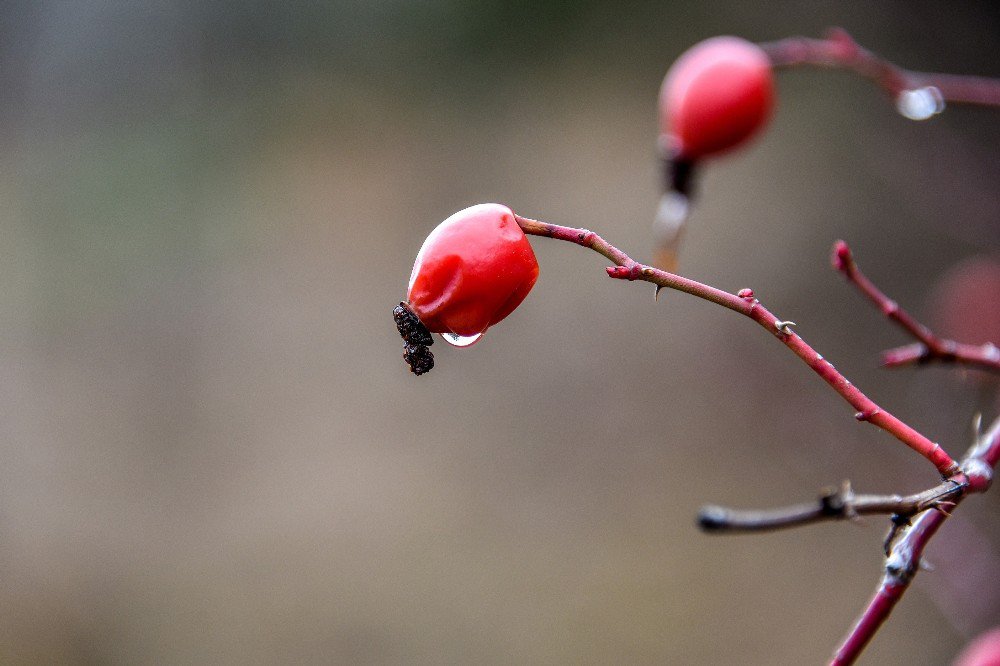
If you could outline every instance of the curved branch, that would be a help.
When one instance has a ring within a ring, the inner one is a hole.
[[[855,419],[872,423],[895,437],[930,461],[944,478],[950,477],[959,470],[957,464],[940,445],[932,441],[878,405],[855,386],[790,328],[795,322],[780,320],[755,299],[752,289],[743,289],[736,295],[687,278],[639,263],[595,233],[588,230],[559,226],[515,215],[515,219],[526,234],[547,237],[569,242],[591,249],[612,261],[616,265],[605,269],[609,276],[618,279],[646,281],[663,288],[678,290],[717,304],[750,318],[783,343],[856,410]]]
[[[1000,107],[1000,80],[986,77],[919,72],[901,68],[857,44],[847,32],[839,28],[832,28],[824,39],[792,37],[760,45],[776,68],[789,68],[803,65],[851,70],[877,84],[900,104],[905,101],[903,94],[932,87],[940,97],[940,102]],[[909,117],[926,118],[942,109],[934,109],[929,113]]]
[[[829,490],[820,495],[817,502],[761,511],[737,510],[715,506],[704,506],[699,513],[698,524],[704,531],[716,534],[724,534],[769,531],[833,520],[853,519],[861,515],[880,514],[897,516],[900,521],[928,509],[949,506],[952,500],[964,491],[965,486],[955,481],[949,480],[922,492],[906,496],[894,495],[856,495],[846,481],[840,488]]]
[[[888,318],[916,340],[915,344],[894,348],[883,353],[883,364],[888,367],[897,367],[908,364],[935,361],[964,364],[1000,373],[1000,350],[992,342],[981,345],[962,344],[951,340],[939,338],[926,326],[920,323],[880,290],[860,271],[846,242],[840,240],[834,244],[832,254],[832,265]]]

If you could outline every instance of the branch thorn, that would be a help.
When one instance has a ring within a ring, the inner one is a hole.
[[[932,505],[932,509],[939,511],[947,517],[951,516],[949,509],[953,508],[957,504],[955,502],[939,500],[940,501],[935,501]]]
[[[775,328],[782,333],[788,335],[792,333],[790,327],[797,325],[796,322],[788,320],[789,321],[784,321],[776,320],[774,323]]]

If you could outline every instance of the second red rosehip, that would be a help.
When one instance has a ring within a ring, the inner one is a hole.
[[[661,137],[670,159],[692,163],[704,157],[725,152],[743,143],[763,127],[770,117],[774,101],[774,84],[770,60],[759,46],[738,37],[722,36],[708,39],[692,47],[678,58],[665,77],[659,99]]]

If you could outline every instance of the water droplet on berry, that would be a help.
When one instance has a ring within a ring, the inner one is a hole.
[[[461,348],[468,347],[476,343],[482,338],[483,334],[482,332],[469,336],[463,336],[449,332],[441,334],[442,339],[447,343],[453,346]]]
[[[901,115],[912,120],[926,120],[945,110],[945,102],[940,91],[935,86],[928,86],[922,88],[902,91],[897,97],[896,103],[897,109]]]

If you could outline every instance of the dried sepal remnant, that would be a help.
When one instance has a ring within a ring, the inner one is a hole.
[[[430,333],[405,303],[402,302],[393,309],[393,317],[396,323],[397,329],[404,342],[403,360],[410,366],[411,372],[418,376],[430,371],[434,365],[433,354],[427,347],[433,344],[433,339]]]
[[[415,314],[409,308],[403,301],[393,309],[393,316],[395,321],[400,335],[406,343],[413,345],[429,346],[433,344],[433,339],[430,333]]]
[[[410,366],[411,372],[418,376],[430,371],[434,365],[433,355],[427,347],[422,345],[415,345],[405,344],[403,357],[405,362]]]

